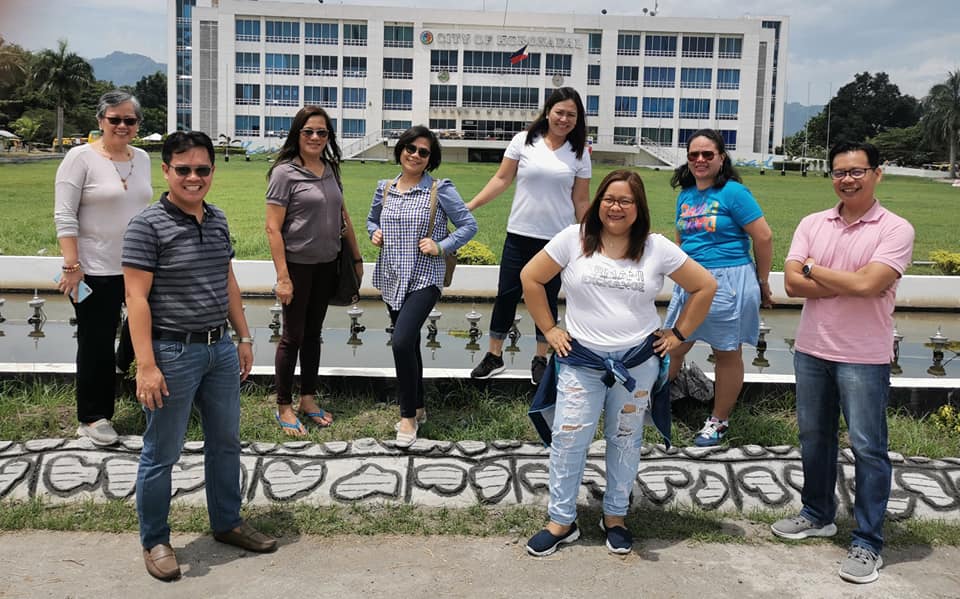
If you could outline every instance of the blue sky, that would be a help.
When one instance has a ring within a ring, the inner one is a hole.
[[[658,0],[657,5],[660,16],[729,18],[742,16],[785,15],[790,17],[787,100],[807,103],[809,89],[810,104],[824,103],[830,92],[851,81],[855,73],[886,71],[902,91],[921,98],[931,86],[945,79],[948,71],[960,69],[960,13],[955,0],[919,0],[909,3],[902,0],[738,0]],[[55,46],[58,38],[66,37],[73,51],[87,58],[102,57],[115,50],[140,53],[163,63],[166,59],[166,0],[0,0],[0,36],[32,50]],[[540,0],[460,0],[459,8],[497,12],[542,12],[545,5],[557,13],[596,14],[604,7],[611,18],[619,14],[641,14],[643,6],[653,10],[655,0],[553,0],[548,4]],[[345,0],[341,3],[389,6],[449,7],[449,0]]]

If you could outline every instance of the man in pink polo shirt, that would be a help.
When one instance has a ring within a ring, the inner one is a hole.
[[[839,202],[834,208],[804,217],[795,232],[785,265],[785,286],[788,296],[806,298],[796,336],[795,350],[796,398],[804,480],[801,499],[804,506],[798,516],[775,522],[771,528],[776,535],[790,539],[833,536],[838,531],[835,524],[839,413],[842,409],[855,459],[855,499],[853,512],[857,523],[849,552],[840,567],[840,577],[850,582],[867,583],[876,580],[882,563],[883,523],[890,490],[892,469],[887,452],[887,429],[886,414],[893,343],[893,316],[896,288],[900,277],[911,262],[914,231],[909,222],[882,207],[873,194],[882,176],[878,151],[872,144],[840,142],[830,150],[831,177]]]

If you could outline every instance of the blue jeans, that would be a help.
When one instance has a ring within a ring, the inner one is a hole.
[[[848,427],[850,442],[855,458],[855,490],[854,515],[857,525],[853,533],[853,543],[879,554],[883,547],[883,524],[891,486],[892,469],[887,450],[888,446],[886,412],[889,394],[889,364],[853,364],[828,361],[797,351],[794,357],[796,384],[797,411],[804,478],[801,514],[815,524],[823,525],[834,521],[837,509],[836,493],[839,415],[841,409]]]
[[[520,273],[523,268],[546,244],[548,240],[534,238],[508,233],[503,248],[499,273],[497,293],[492,313],[489,333],[492,339],[505,340],[513,324],[517,306],[521,299],[523,293]],[[545,285],[548,303],[555,322],[558,315],[558,297],[561,286],[561,278],[559,274]],[[543,334],[535,325],[535,334],[538,342],[547,342]]]
[[[146,428],[137,476],[136,499],[142,546],[147,549],[161,543],[169,543],[170,532],[168,517],[171,498],[171,474],[173,465],[179,460],[192,408],[195,403],[201,416],[204,439],[204,469],[207,506],[211,527],[215,532],[226,531],[241,525],[239,406],[240,369],[237,351],[229,336],[224,336],[219,343],[209,346],[200,343],[186,344],[168,341],[152,341],[155,357],[170,393],[163,399],[163,407],[151,411],[146,409]]]
[[[576,503],[590,445],[593,440],[602,409],[606,412],[604,434],[606,441],[606,487],[603,503],[603,514],[622,517],[628,512],[630,495],[638,472],[645,419],[650,407],[651,393],[659,372],[659,360],[651,359],[629,370],[636,381],[636,387],[632,393],[618,383],[608,388],[602,380],[604,371],[558,363],[557,401],[552,433],[549,479],[550,498],[548,508],[550,520],[562,525],[569,525],[576,520]],[[625,352],[595,352],[606,358],[620,359]]]
[[[394,328],[392,339],[392,352],[394,357],[401,417],[412,418],[416,416],[416,410],[424,407],[423,365],[421,350],[421,328],[441,295],[441,290],[437,287],[432,285],[425,288],[410,292],[405,297],[400,310],[394,310],[386,305]]]

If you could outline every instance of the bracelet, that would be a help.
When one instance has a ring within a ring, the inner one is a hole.
[[[68,265],[64,264],[62,267],[62,271],[66,273],[72,273],[81,270],[81,264],[78,260],[78,262],[72,265]]]
[[[758,277],[758,284],[761,286],[766,285],[769,283],[768,279],[759,279]]]
[[[254,340],[252,337],[241,337],[238,339],[238,343],[246,343],[253,344]]]
[[[686,341],[686,339],[680,332],[679,330],[675,325],[671,330],[674,335],[679,341],[684,342]]]
[[[442,247],[438,244],[436,244],[437,246],[438,252],[437,256],[442,257],[444,256],[444,251]]]

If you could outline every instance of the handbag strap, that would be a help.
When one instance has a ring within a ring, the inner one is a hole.
[[[437,182],[434,178],[432,185],[430,195],[430,217],[427,232],[427,236],[432,236],[436,219],[437,209]]]

